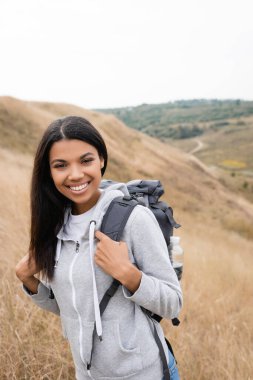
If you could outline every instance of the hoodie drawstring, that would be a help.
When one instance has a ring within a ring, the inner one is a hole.
[[[95,314],[95,321],[97,334],[100,340],[101,342],[102,340],[102,327],[100,311],[98,297],[96,282],[95,276],[94,263],[93,264],[94,258],[94,238],[96,223],[93,219],[90,223],[89,236],[89,248],[91,267],[92,271],[93,289],[94,310]]]
[[[97,288],[96,283],[94,266],[93,262],[94,258],[94,237],[95,231],[96,221],[92,220],[90,223],[89,236],[89,248],[91,266],[92,270],[93,288],[94,312],[95,310],[95,323],[93,332],[92,337],[92,345],[89,362],[87,364],[87,372],[89,377],[94,380],[91,374],[91,366],[93,351],[94,338],[95,332],[95,328],[100,341],[102,341],[102,325],[101,320],[100,309],[98,299]]]

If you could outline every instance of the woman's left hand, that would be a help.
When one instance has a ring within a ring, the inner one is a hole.
[[[96,231],[95,234],[96,238],[99,240],[96,251],[95,256],[95,263],[105,272],[122,283],[124,285],[133,292],[137,289],[140,283],[142,274],[131,262],[128,255],[128,248],[126,243],[122,241],[118,242],[111,239],[106,235],[100,231]]]

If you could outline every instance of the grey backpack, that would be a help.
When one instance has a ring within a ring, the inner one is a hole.
[[[182,267],[174,266],[171,250],[172,250],[170,238],[173,234],[173,228],[180,228],[180,224],[176,223],[173,217],[173,210],[167,203],[158,200],[164,193],[163,186],[159,180],[134,180],[126,183],[130,196],[124,196],[115,198],[111,203],[103,219],[101,230],[112,239],[116,241],[120,241],[124,228],[132,211],[136,205],[142,205],[149,208],[152,211],[158,222],[166,242],[169,257],[179,280],[182,278]],[[102,180],[100,188],[104,189],[117,182],[109,180]]]

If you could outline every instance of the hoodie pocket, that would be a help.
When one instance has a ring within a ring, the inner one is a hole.
[[[92,365],[94,368],[94,374],[97,370],[99,377],[121,377],[137,373],[143,369],[140,348],[136,343],[136,339],[132,336],[129,342],[123,343],[121,338],[119,321],[113,320],[102,322],[103,330],[103,339],[101,343],[96,336],[95,338]],[[130,348],[128,344],[131,340]]]

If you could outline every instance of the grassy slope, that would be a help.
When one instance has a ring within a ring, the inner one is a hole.
[[[252,255],[253,219],[253,206],[246,201],[236,197],[225,189],[209,171],[195,158],[151,138],[129,129],[114,117],[102,115],[69,105],[59,104],[21,102],[10,98],[0,98],[0,105],[4,104],[5,108],[15,124],[15,117],[25,120],[25,125],[30,127],[29,136],[38,136],[49,121],[56,117],[68,114],[78,114],[89,118],[101,131],[107,142],[111,159],[106,178],[125,180],[140,177],[161,179],[166,189],[166,199],[170,199],[176,215],[183,228],[179,233],[183,238],[183,245],[185,249],[185,276],[182,284],[185,296],[185,305],[182,315],[182,326],[173,330],[168,322],[163,323],[165,330],[171,338],[177,354],[182,379],[211,379],[215,376],[220,379],[250,379],[250,366],[253,358],[250,343],[252,339],[252,317],[249,300],[252,295],[251,272],[253,261]],[[73,379],[73,369],[67,344],[61,337],[59,332],[60,326],[57,318],[34,307],[19,290],[19,284],[14,275],[14,266],[18,259],[26,252],[28,240],[29,224],[29,207],[28,192],[32,161],[31,155],[25,154],[19,143],[11,145],[7,143],[6,149],[0,148],[1,183],[0,216],[1,237],[0,270],[2,284],[0,292],[0,313],[3,317],[0,335],[1,343],[1,379]],[[238,357],[238,347],[240,347],[240,357]],[[16,101],[18,108],[13,107]]]
[[[197,138],[184,140],[170,140],[169,143],[187,152],[191,151],[196,145],[198,140],[203,143],[203,148],[193,154],[207,165],[212,168],[212,170],[224,183],[227,187],[231,189],[239,195],[249,199],[253,204],[253,116],[245,118],[241,118],[239,125],[237,119],[229,119],[230,125],[227,126],[215,132],[211,131]]]

